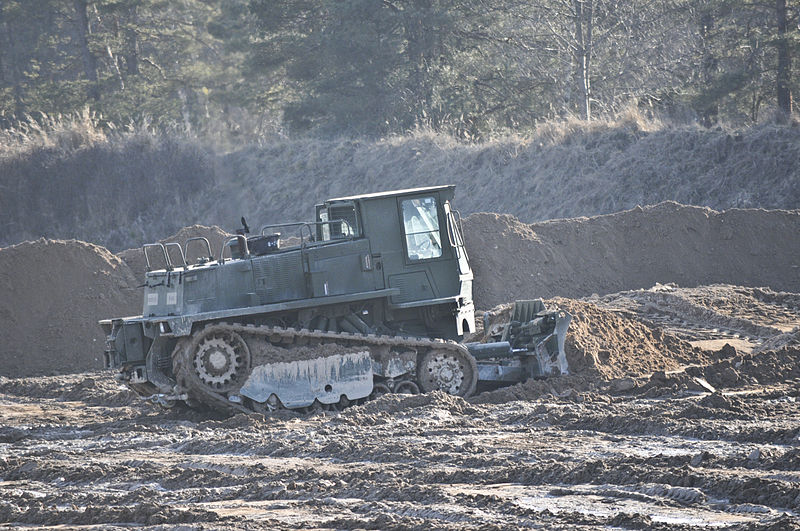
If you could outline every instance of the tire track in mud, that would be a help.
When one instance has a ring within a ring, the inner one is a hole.
[[[627,336],[629,343],[617,342],[611,360],[631,355],[627,349],[643,343],[680,347],[657,358],[674,362],[667,370],[623,376],[594,372],[535,382],[465,400],[440,393],[386,396],[342,412],[325,412],[303,416],[284,410],[269,416],[240,414],[231,417],[180,409],[165,411],[138,400],[105,373],[8,380],[0,377],[0,527],[65,525],[102,529],[135,525],[172,529],[187,525],[227,529],[357,528],[430,530],[543,528],[556,529],[632,528],[637,529],[705,529],[709,526],[740,529],[800,529],[800,348],[788,343],[773,351],[741,352],[729,347],[703,353],[614,315],[605,324]],[[726,298],[726,289],[691,294],[710,308]],[[587,334],[605,314],[582,304]],[[680,366],[697,354],[698,365]]]
[[[164,413],[137,402],[138,417],[130,417],[129,407],[107,408],[108,421],[85,425],[72,424],[68,415],[59,423],[21,422],[12,428],[25,432],[25,438],[0,442],[0,522],[42,526],[57,523],[96,525],[205,523],[224,528],[286,529],[300,527],[451,529],[504,529],[531,526],[572,529],[612,525],[636,528],[667,528],[681,517],[687,526],[713,524],[767,526],[789,511],[800,511],[797,428],[800,424],[800,408],[792,385],[723,402],[694,395],[655,399],[628,395],[593,394],[479,406],[442,394],[384,399],[340,413],[282,419],[240,415],[225,419],[201,418],[185,421],[174,411]],[[686,420],[684,411],[705,401],[705,415]],[[744,412],[743,418],[719,420],[732,404]],[[73,403],[62,402],[65,416]],[[776,436],[783,424],[786,436]]]
[[[586,300],[606,309],[629,314],[652,326],[660,327],[682,339],[701,345],[716,340],[728,340],[739,348],[760,350],[765,342],[780,335],[797,331],[800,326],[800,296],[794,293],[776,292],[766,288],[750,288],[723,284],[690,288],[659,284],[650,289],[628,291],[602,296],[593,296]]]

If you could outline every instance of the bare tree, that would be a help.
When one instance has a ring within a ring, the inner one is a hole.
[[[573,48],[573,54],[577,68],[577,74],[582,100],[581,110],[583,119],[587,121],[591,120],[591,63],[593,47],[593,16],[594,0],[573,0],[575,35],[575,42]]]
[[[73,5],[76,17],[74,34],[79,51],[83,64],[84,72],[89,83],[87,93],[90,98],[95,100],[99,100],[99,92],[97,72],[97,62],[89,47],[89,42],[90,28],[88,16],[88,8],[86,0],[73,0]]]
[[[790,83],[792,60],[790,53],[787,35],[788,18],[786,0],[776,0],[776,7],[778,39],[776,43],[777,51],[776,91],[778,111],[778,120],[785,123],[792,112],[792,95],[790,87]]]

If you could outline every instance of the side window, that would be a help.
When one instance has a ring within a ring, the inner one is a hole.
[[[441,236],[440,234],[436,201],[434,197],[402,200],[401,207],[403,216],[408,258],[412,260],[420,260],[440,257],[442,253]]]
[[[325,241],[355,236],[357,231],[357,221],[355,207],[350,205],[325,208],[321,208],[318,212],[318,239]]]

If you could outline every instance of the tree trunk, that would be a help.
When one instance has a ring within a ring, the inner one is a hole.
[[[590,74],[592,43],[593,17],[593,0],[574,0],[575,16],[575,36],[577,45],[576,56],[578,82],[581,93],[581,108],[582,118],[587,121],[591,121],[591,91]]]
[[[21,73],[18,62],[13,34],[9,25],[5,17],[5,2],[0,1],[0,32],[2,33],[0,41],[0,71],[4,79],[11,84],[14,97],[14,106],[16,114],[21,114],[24,110],[22,98]]]
[[[791,58],[787,36],[787,13],[786,0],[776,0],[777,27],[778,31],[777,54],[777,67],[776,86],[778,110],[778,121],[782,123],[787,123],[792,111],[792,96],[790,86],[791,64]]]
[[[98,84],[96,59],[89,49],[88,38],[90,31],[87,10],[87,0],[73,0],[73,4],[76,16],[76,26],[75,37],[81,56],[84,68],[85,75],[89,82],[87,93],[90,98],[95,100],[99,100],[99,89]]]
[[[709,87],[712,85],[715,71],[717,67],[717,62],[711,42],[711,33],[715,22],[714,15],[710,10],[700,15],[699,26],[702,48],[702,81],[704,86]],[[719,106],[717,100],[705,101],[701,100],[702,107],[699,111],[700,115],[700,124],[707,128],[710,128],[717,123],[719,110]]]
[[[138,37],[135,28],[138,23],[138,14],[136,6],[132,6],[129,11],[129,19],[126,26],[125,33],[126,51],[124,56],[126,67],[126,72],[128,76],[134,76],[139,74],[139,53],[140,53]]]

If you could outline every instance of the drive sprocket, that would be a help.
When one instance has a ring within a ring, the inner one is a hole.
[[[250,353],[247,345],[240,335],[233,331],[221,327],[209,326],[196,338],[192,342],[189,348],[191,365],[190,369],[197,382],[208,390],[217,393],[225,392],[237,389],[241,386],[250,369]]]

